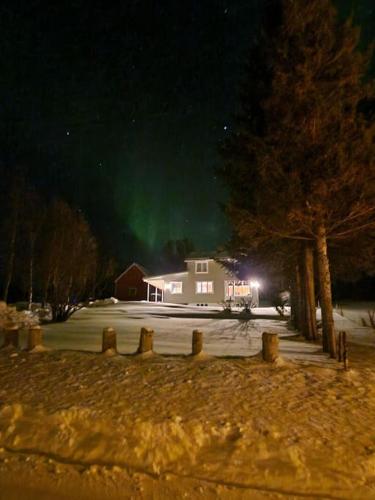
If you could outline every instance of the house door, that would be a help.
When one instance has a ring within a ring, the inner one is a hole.
[[[163,297],[162,290],[158,289],[159,288],[154,288],[154,289],[150,294],[150,301],[153,302],[162,302]]]

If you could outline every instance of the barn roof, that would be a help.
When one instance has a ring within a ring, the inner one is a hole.
[[[142,266],[139,264],[135,262],[134,262],[128,266],[115,280],[115,282],[116,282],[124,276],[131,268],[135,266],[136,267],[142,272],[144,276],[146,276],[148,275],[148,271]]]

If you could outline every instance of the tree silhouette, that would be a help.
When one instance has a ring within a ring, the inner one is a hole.
[[[238,238],[259,245],[266,244],[270,239],[312,242],[315,248],[322,313],[324,348],[335,356],[335,339],[331,291],[331,280],[327,248],[329,240],[334,240],[337,244],[375,227],[375,206],[374,123],[366,118],[359,108],[374,97],[374,83],[364,80],[370,59],[369,54],[358,51],[359,30],[352,26],[351,19],[341,24],[330,1],[308,2],[301,0],[281,0],[281,21],[278,27],[267,34],[262,51],[262,68],[266,68],[263,93],[256,109],[257,120],[252,119],[255,97],[249,84],[248,93],[242,92],[243,111],[238,130],[230,139],[224,149],[225,164],[222,173],[230,189],[231,196],[227,209]]]

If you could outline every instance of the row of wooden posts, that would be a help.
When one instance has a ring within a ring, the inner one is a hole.
[[[117,335],[115,329],[110,327],[108,327],[103,329],[102,338],[102,352],[104,353],[110,350],[117,352]],[[153,351],[153,341],[154,331],[148,328],[142,327],[140,335],[139,346],[137,352],[140,354]],[[27,350],[31,351],[43,345],[43,332],[41,326],[33,326],[28,330],[27,345]],[[4,342],[2,347],[10,347],[19,348],[19,327],[16,325],[11,325],[4,328]],[[194,329],[192,336],[192,354],[196,355],[202,352],[203,348],[203,332]]]
[[[20,329],[18,325],[8,325],[3,328],[4,336],[4,342],[2,347],[7,347],[11,346],[15,348],[19,348],[19,329]],[[38,346],[42,346],[42,328],[37,325],[30,328],[28,332],[27,350],[32,350]]]
[[[264,332],[262,338],[262,349],[263,359],[268,362],[274,362],[278,356],[278,346],[279,342],[278,335],[273,333]],[[102,353],[112,351],[117,353],[117,335],[114,328],[108,327],[103,329],[102,336]],[[153,351],[153,346],[154,330],[143,327],[141,329],[138,349],[136,353],[141,354]],[[31,351],[43,345],[43,332],[41,326],[33,326],[28,331],[27,346],[27,350]],[[4,327],[4,342],[3,347],[10,347],[19,348],[19,328],[16,324]],[[199,355],[203,350],[203,332],[195,329],[192,333],[192,355]]]
[[[264,361],[269,362],[275,362],[279,355],[279,339],[276,333],[263,332],[262,337],[262,356]],[[153,352],[153,346],[154,330],[142,326],[140,334],[139,344],[137,352],[139,354]],[[117,335],[114,328],[108,327],[103,329],[102,336],[102,353],[112,351],[117,353]],[[41,326],[33,326],[28,331],[27,350],[31,351],[36,348],[42,346],[43,342],[43,334]],[[3,347],[11,346],[15,348],[19,348],[19,327],[15,325],[4,327],[4,342]],[[344,363],[345,370],[348,368],[348,362],[346,340],[346,332],[340,331],[338,337],[337,343],[338,361]],[[203,350],[203,332],[199,330],[193,330],[192,335],[192,355],[199,355]]]
[[[153,345],[154,331],[148,328],[142,327],[141,329],[138,349],[137,350],[137,354],[141,354],[151,352],[153,352]],[[103,329],[102,340],[102,352],[104,353],[110,351],[117,352],[117,335],[115,329],[109,327]],[[197,355],[201,353],[203,349],[203,332],[198,330],[194,330],[192,336],[192,355]]]

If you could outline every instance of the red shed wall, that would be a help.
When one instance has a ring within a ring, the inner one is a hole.
[[[119,278],[115,285],[115,297],[120,300],[131,301],[147,300],[147,284],[141,280],[146,275],[136,266],[132,266],[128,271]],[[135,287],[137,291],[135,295],[131,293],[130,289],[134,289]]]

